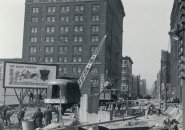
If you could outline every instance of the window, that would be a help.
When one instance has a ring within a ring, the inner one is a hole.
[[[61,16],[61,22],[69,22],[69,16]]]
[[[82,52],[82,46],[74,46],[73,48],[73,52],[76,53]]]
[[[84,6],[82,5],[77,5],[79,6],[75,6],[75,11],[79,12],[80,11],[84,11]]]
[[[73,61],[74,63],[78,62],[82,62],[82,57],[80,56],[73,56]]]
[[[82,71],[83,70],[79,67],[73,67],[72,70],[73,73],[78,74],[76,73],[80,74]]]
[[[54,52],[54,48],[51,46],[46,46],[45,48],[45,52],[48,53],[53,53]]]
[[[56,7],[48,7],[47,10],[48,13],[54,13],[56,11]]]
[[[78,67],[78,73],[81,73],[82,71],[80,67]]]
[[[91,82],[93,84],[99,84],[99,80],[97,79],[92,79]]]
[[[46,32],[49,33],[53,33],[54,31],[54,27],[46,27]]]
[[[54,43],[54,36],[46,36],[46,40],[45,38],[46,43]]]
[[[95,67],[91,69],[91,73],[96,74],[98,73],[98,71],[96,67]]]
[[[30,53],[36,53],[37,50],[36,47],[30,47]]]
[[[91,52],[92,55],[98,47],[96,46],[91,46],[91,50],[90,48]]]
[[[51,56],[46,56],[44,60],[46,63],[52,63],[53,61],[53,57]]]
[[[93,25],[91,28],[91,32],[99,32],[99,26],[97,25]]]
[[[46,19],[47,22],[55,22],[55,17],[53,16],[47,16]]]
[[[76,23],[78,21],[83,21],[84,19],[83,15],[75,15],[75,19]]]
[[[34,56],[30,56],[29,59],[30,62],[36,62],[36,57]]]
[[[74,36],[74,40],[73,38],[74,42],[82,42],[83,41],[83,37],[81,36]]]
[[[60,36],[59,38],[60,42],[68,42],[69,40],[68,36]]]
[[[34,22],[38,22],[38,17],[32,17],[31,21]]]
[[[92,35],[91,38],[91,42],[98,42],[99,41],[99,37],[96,35]]]
[[[92,21],[99,21],[100,20],[99,15],[93,15],[92,17]]]
[[[58,61],[64,63],[68,62],[67,61],[67,57],[65,56],[59,56]]]
[[[31,28],[31,33],[37,33],[38,32],[38,28],[34,27]]]
[[[66,74],[67,72],[67,68],[65,67],[59,67],[59,73],[62,74]]]
[[[98,4],[94,4],[96,5],[92,5],[92,11],[99,11],[100,9],[100,5]]]
[[[67,46],[60,46],[59,49],[59,53],[67,53],[68,49]]]
[[[40,1],[38,0],[33,0],[34,3],[38,3]]]
[[[35,7],[33,8],[32,9],[32,13],[39,13],[39,8]]]
[[[74,26],[74,32],[83,32],[83,26],[79,25],[78,26]]]
[[[64,26],[60,27],[60,32],[63,33],[67,33],[69,31],[69,27],[67,26]]]
[[[61,12],[69,12],[69,6],[62,6],[61,8]]]
[[[30,40],[31,43],[36,43],[37,41],[37,37],[31,37]]]

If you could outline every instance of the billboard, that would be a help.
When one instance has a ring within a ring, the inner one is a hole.
[[[57,78],[57,67],[56,65],[40,64],[35,64],[12,62],[5,62],[4,77],[4,87],[7,88],[47,88],[47,85],[48,81],[52,80]]]

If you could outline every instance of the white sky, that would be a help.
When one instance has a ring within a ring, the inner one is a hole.
[[[161,49],[168,50],[169,38],[168,33],[170,26],[170,15],[173,3],[173,0],[122,0],[125,10],[126,16],[124,19],[123,50],[123,54],[131,57],[134,63],[133,66],[133,74],[141,74],[141,78],[147,78],[147,86],[151,87],[155,79],[160,67],[160,55]],[[23,28],[24,22],[24,0],[0,0],[0,58],[20,58],[22,54]]]

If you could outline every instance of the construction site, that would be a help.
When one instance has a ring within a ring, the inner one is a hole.
[[[161,50],[161,55],[151,54],[156,48],[158,54],[160,49],[163,37],[160,30],[163,26],[158,19],[163,20],[164,10],[157,10],[163,4],[160,9],[164,9],[166,5],[160,1],[158,5],[149,13],[157,0],[147,2],[148,6],[144,7],[145,3],[135,1],[130,3],[130,9],[136,9],[135,11],[129,11],[134,14],[130,19],[134,21],[130,26],[129,31],[124,32],[123,25],[123,19],[126,15],[124,5],[122,4],[132,0],[25,0],[20,2],[25,9],[24,20],[22,55],[21,58],[0,59],[0,130],[185,130],[185,124],[185,44],[185,0],[174,0],[173,6],[171,12],[168,36],[168,50]],[[132,57],[125,55],[127,51],[123,51],[123,32],[127,34],[131,30],[129,38],[131,41],[126,42],[132,50],[130,54],[135,54],[139,49],[139,53]],[[135,62],[138,68],[134,69],[132,73],[132,66]],[[9,25],[3,33],[6,32],[10,33],[13,29],[8,30]],[[143,15],[139,14],[139,8]],[[144,8],[149,10],[143,12]],[[16,39],[10,38],[9,34],[7,39]],[[160,68],[153,70],[156,66]],[[12,44],[10,48],[15,48]],[[7,50],[8,54],[12,51]],[[145,34],[141,33],[146,30]],[[138,41],[137,37],[142,40]],[[148,28],[144,28],[148,24]],[[168,34],[165,30],[164,34]],[[137,46],[133,44],[137,42]],[[152,19],[155,18],[156,22]],[[143,20],[139,25],[138,23]]]

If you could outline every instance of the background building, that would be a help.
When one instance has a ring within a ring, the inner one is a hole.
[[[140,82],[140,86],[139,86],[140,88],[139,91],[140,89],[139,94],[140,97],[145,97],[146,95],[146,79],[141,79]]]
[[[82,93],[89,93],[93,90],[93,93],[98,93],[103,89],[103,85],[106,80],[110,80],[114,87],[120,87],[121,83],[121,69],[122,47],[123,18],[125,15],[124,8],[122,4],[121,0],[66,0],[26,0],[25,7],[25,22],[24,27],[23,50],[22,57],[24,62],[34,62],[52,64],[59,64],[59,77],[72,77],[78,79],[89,59],[103,37],[104,35],[108,34],[108,36],[99,55],[98,56],[87,78],[82,89]]]
[[[122,69],[121,80],[121,84],[120,91],[128,96],[129,92],[133,91],[132,90],[132,66],[133,62],[131,58],[127,56],[126,56],[122,58]]]
[[[139,98],[140,94],[140,75],[135,76],[134,74],[132,77],[132,88],[129,96],[131,99],[135,99]]]
[[[172,36],[170,40],[171,42],[170,60],[171,64],[170,69],[171,67],[170,72],[171,87],[174,94],[174,97],[176,97],[182,101],[182,93],[181,95],[182,90],[182,86],[180,85],[179,72],[179,62],[180,58],[178,57],[180,57],[179,52],[180,52],[179,45],[183,45],[179,43],[181,43],[181,40],[177,40],[177,39],[175,40]],[[173,8],[172,9],[171,16],[170,20],[171,20],[170,25],[170,27],[171,25],[170,30],[174,30],[178,31],[177,24],[180,24],[180,8],[181,2],[176,1],[174,0]]]
[[[161,53],[161,77],[160,75],[161,79],[161,90],[160,88],[161,94],[161,98],[162,100],[166,100],[167,96],[167,94],[170,89],[169,86],[170,88],[170,53],[167,51],[162,50]]]

